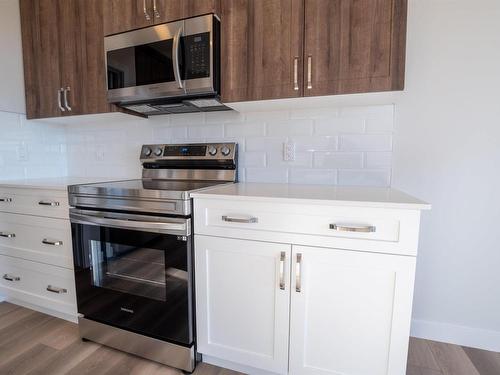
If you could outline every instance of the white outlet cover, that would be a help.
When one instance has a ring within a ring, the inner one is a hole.
[[[283,145],[283,160],[286,161],[295,161],[295,144],[291,142],[285,142]]]
[[[17,146],[17,160],[20,161],[28,161],[28,152],[26,144],[22,143]]]

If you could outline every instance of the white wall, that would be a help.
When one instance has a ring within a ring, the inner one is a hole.
[[[140,176],[139,152],[141,144],[237,141],[240,150],[239,181],[344,185],[390,186],[391,176],[392,136],[394,121],[394,107],[390,105],[373,106],[304,109],[241,113],[235,112],[202,113],[153,117],[147,120],[130,117],[115,117],[82,119],[80,124],[67,125],[68,155],[68,167],[71,174],[79,176],[110,176],[136,178]],[[296,148],[296,161],[283,161],[283,146],[284,142],[292,142]]]
[[[23,76],[22,51],[19,5],[18,0],[0,0],[0,84],[0,111],[20,113],[25,113],[24,79]]]
[[[500,98],[498,92],[500,85],[500,0],[410,0],[406,91],[396,105],[396,122],[394,156],[393,185],[434,204],[432,211],[423,215],[420,251],[417,270],[413,331],[415,335],[500,351],[500,231],[497,227],[500,222]]]

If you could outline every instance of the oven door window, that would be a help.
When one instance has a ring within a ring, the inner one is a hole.
[[[87,318],[161,339],[168,340],[188,346],[193,338],[192,291],[192,267],[191,240],[176,237],[178,236],[80,224],[72,224],[74,243],[74,252],[78,310]]]

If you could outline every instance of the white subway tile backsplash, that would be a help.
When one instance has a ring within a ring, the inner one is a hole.
[[[324,170],[302,169],[289,169],[289,183],[298,184],[311,184],[332,185],[336,184],[336,170]]]
[[[343,151],[392,151],[392,135],[341,135],[339,141],[339,149]]]
[[[0,179],[11,178],[75,175],[126,178],[136,178],[140,176],[141,168],[138,158],[140,145],[148,143],[237,142],[239,146],[239,181],[265,182],[386,186],[390,183],[392,162],[392,134],[394,126],[394,105],[365,107],[292,109],[276,111],[241,113],[235,111],[156,116],[147,120],[133,117],[118,120],[104,116],[94,116],[78,124],[59,125],[43,122],[26,121],[22,115],[0,113],[0,126],[3,136],[0,140]],[[288,142],[295,145],[295,161],[283,161],[283,145]],[[17,161],[18,146],[24,142],[27,146],[29,161]]]
[[[356,152],[352,153],[348,152],[314,152],[314,167],[317,168],[348,169],[362,168],[363,164],[363,154],[360,152]]]
[[[313,121],[304,119],[302,120],[295,120],[277,121],[273,121],[267,122],[267,135],[272,137],[273,136],[308,136],[312,135],[313,131]]]

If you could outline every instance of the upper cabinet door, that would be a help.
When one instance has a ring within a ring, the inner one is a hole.
[[[59,0],[21,0],[20,5],[22,36],[24,71],[27,119],[37,118],[56,117],[62,114],[58,101],[61,87],[59,63],[59,40],[61,36],[59,30]]]
[[[228,102],[297,97],[302,96],[303,16],[303,0],[221,0],[221,93],[224,102]]]
[[[104,35],[110,35],[136,29],[152,25],[154,21],[153,6],[153,0],[107,0],[102,1],[104,16]]]
[[[218,13],[219,4],[219,0],[153,0],[153,7],[152,9],[154,17],[154,24],[175,21],[181,19],[188,18],[211,13]]]
[[[403,90],[404,83],[405,47],[407,0],[305,0],[305,33],[304,74],[305,96],[341,94],[395,90]]]
[[[416,258],[403,256],[299,246],[293,246],[292,259],[291,312],[290,335],[290,375],[330,375],[334,374],[357,375],[400,375],[406,373],[406,363],[410,325],[415,267]]]

